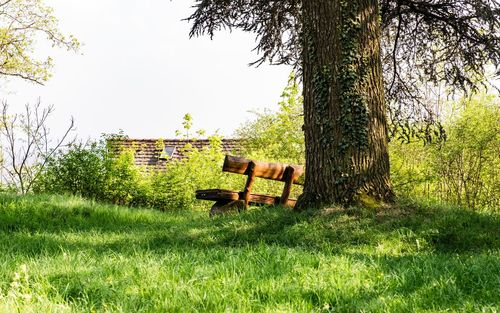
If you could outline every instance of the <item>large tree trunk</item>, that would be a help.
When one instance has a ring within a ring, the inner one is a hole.
[[[387,139],[387,125],[385,110],[380,52],[380,25],[378,0],[303,0],[303,73],[304,95],[304,125],[306,149],[306,173],[304,191],[296,206],[299,209],[351,202],[363,194],[387,201],[392,195],[389,174],[389,163]]]

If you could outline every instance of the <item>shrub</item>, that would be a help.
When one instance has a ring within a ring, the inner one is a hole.
[[[108,177],[105,189],[105,199],[113,203],[123,205],[147,205],[147,196],[146,196],[148,185],[145,175],[141,172],[140,168],[135,165],[134,158],[134,150],[124,150],[107,162],[107,177]]]
[[[50,136],[50,130],[47,125],[48,118],[52,115],[54,108],[51,106],[43,107],[39,99],[34,105],[27,104],[23,113],[11,113],[7,101],[2,101],[1,105],[0,120],[0,168],[2,173],[0,184],[4,185],[0,189],[5,189],[24,194],[31,192],[39,176],[43,171],[46,164],[61,147],[65,146],[70,133],[74,130],[74,122],[72,118],[62,137],[56,140]],[[4,2],[1,6],[8,2]]]
[[[236,136],[243,141],[243,154],[248,158],[263,161],[276,162],[294,164],[305,164],[305,153],[304,134],[302,130],[303,120],[303,101],[299,86],[296,82],[293,72],[289,77],[288,85],[284,89],[276,111],[266,110],[262,112],[255,112],[256,118],[241,125],[236,131]],[[253,192],[274,195],[280,195],[283,189],[283,183],[271,180],[257,179],[253,188]],[[302,191],[301,186],[294,185],[292,189],[291,197],[298,197]],[[242,188],[242,183],[238,188]]]
[[[435,148],[433,158],[433,167],[439,178],[439,190],[443,198],[448,201],[471,208],[482,207],[498,207],[500,203],[500,187],[498,183],[500,163],[500,103],[494,97],[482,95],[463,102],[461,112],[449,122],[448,129],[449,140]]]
[[[139,169],[134,165],[134,151],[123,151],[114,156],[110,153],[103,137],[102,141],[85,144],[74,144],[64,151],[60,151],[48,161],[45,169],[35,185],[34,191],[40,193],[72,194],[91,199],[111,202],[117,204],[128,205],[138,198],[141,191],[142,176]]]
[[[59,193],[65,193],[77,195],[87,198],[96,199],[101,199],[104,197],[108,178],[107,168],[108,158],[105,147],[99,143],[92,143],[88,145],[80,144],[72,144],[67,150],[58,152],[54,157],[50,158],[43,173],[36,182],[34,188],[34,192]]]
[[[444,123],[448,139],[444,142],[428,145],[416,143],[407,144],[391,143],[391,156],[392,178],[396,191],[400,194],[422,196],[472,208],[498,208],[500,203],[500,188],[498,181],[500,162],[500,110],[498,99],[493,96],[481,95],[472,98],[462,100],[456,108],[456,112]]]
[[[168,163],[165,171],[159,172],[147,167],[137,167],[134,163],[134,150],[121,151],[115,147],[107,147],[105,139],[122,138],[122,134],[105,136],[100,142],[87,145],[74,145],[64,152],[60,153],[50,161],[37,186],[36,192],[65,193],[79,195],[84,197],[123,205],[153,207],[161,210],[180,209],[205,209],[212,204],[206,201],[197,201],[194,196],[196,189],[219,188],[241,190],[244,185],[246,177],[222,172],[223,155],[221,137],[217,135],[210,137],[210,145],[200,151],[190,146],[184,147],[186,158],[182,160],[174,160]],[[242,126],[238,132],[239,137],[247,139],[243,155],[253,159],[304,164],[304,142],[302,130],[302,99],[297,85],[292,75],[288,85],[285,89],[277,112],[268,111],[259,115],[257,119]],[[260,179],[255,183],[254,192],[279,195],[284,183]],[[183,131],[176,131],[183,139],[190,139],[191,134],[204,135],[203,131],[194,131],[192,117],[186,113],[183,123]],[[296,197],[301,192],[300,188],[294,188],[292,195]]]
[[[204,209],[210,204],[205,201],[199,201],[194,198],[195,191],[198,189],[208,189],[225,187],[229,188],[233,185],[229,176],[221,171],[224,155],[222,151],[222,146],[221,137],[217,136],[212,136],[208,147],[199,150],[189,146],[184,147],[187,158],[169,163],[164,173],[156,175],[160,180],[166,207],[175,208],[187,208]]]
[[[136,166],[134,160],[134,150],[126,150],[108,149],[103,138],[100,142],[86,145],[79,144],[70,146],[66,151],[60,152],[50,160],[36,185],[35,192],[78,195],[87,198],[123,205],[150,207],[162,210],[179,209],[206,209],[211,203],[204,201],[199,201],[194,198],[195,190],[199,189],[218,188],[222,186],[241,188],[244,182],[221,172],[224,155],[222,151],[222,142],[220,136],[211,136],[209,147],[199,150],[189,146],[184,147],[186,158],[182,160],[176,160],[169,162],[165,171],[156,171],[150,168]]]

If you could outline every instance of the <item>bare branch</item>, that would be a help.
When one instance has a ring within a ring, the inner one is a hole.
[[[53,106],[43,107],[39,98],[37,102],[34,106],[26,105],[23,114],[19,114],[9,115],[8,104],[6,101],[2,101],[2,112],[0,116],[0,134],[5,144],[3,145],[4,153],[9,156],[8,162],[2,162],[2,168],[8,176],[2,174],[4,179],[11,185],[17,187],[20,192],[24,194],[29,192],[53,154],[64,145],[67,140],[69,135],[74,129],[74,119],[71,118],[70,123],[62,137],[57,141],[53,147],[50,146],[49,130],[47,126],[47,120],[53,111]]]

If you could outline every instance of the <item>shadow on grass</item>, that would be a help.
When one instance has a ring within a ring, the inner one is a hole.
[[[442,207],[429,207],[425,208],[409,205],[399,205],[394,207],[380,210],[353,208],[338,210],[332,213],[316,212],[295,213],[281,208],[269,208],[247,213],[247,217],[225,218],[215,222],[216,228],[213,232],[217,238],[216,245],[233,246],[263,243],[317,250],[325,247],[334,248],[350,247],[364,245],[394,244],[398,243],[413,247],[416,252],[422,249],[431,251],[457,253],[486,251],[500,248],[500,215],[481,213],[463,209]]]
[[[209,219],[205,212],[161,212],[131,209],[94,203],[75,198],[47,196],[43,197],[31,197],[1,196],[0,201],[0,238],[8,239],[9,244],[0,246],[1,250],[24,254],[49,253],[65,250],[91,249],[95,251],[113,251],[122,252],[142,250],[162,252],[166,249],[197,249],[250,246],[260,244],[270,244],[279,246],[332,253],[341,252],[347,247],[384,245],[398,252],[417,252],[421,250],[458,253],[487,251],[500,248],[500,219],[498,214],[481,213],[457,208],[422,206],[414,204],[402,204],[381,210],[354,208],[343,210],[298,213],[282,208],[268,207],[252,209],[240,215],[226,216]]]
[[[500,235],[500,219],[498,214],[481,213],[457,208],[403,204],[382,210],[354,209],[296,213],[283,208],[254,208],[242,214],[209,219],[206,212],[160,212],[108,206],[66,197],[30,197],[0,196],[0,253],[5,260],[36,257],[41,255],[54,257],[67,252],[75,256],[80,252],[98,261],[107,255],[136,255],[161,258],[168,254],[177,254],[182,261],[189,262],[192,257],[203,263],[207,258],[221,266],[250,269],[253,281],[275,279],[289,274],[298,263],[320,276],[320,260],[345,261],[363,277],[354,279],[367,280],[370,287],[359,286],[344,290],[314,284],[305,289],[301,284],[284,289],[249,289],[252,297],[263,302],[280,299],[284,302],[299,298],[317,308],[329,307],[347,311],[357,311],[380,305],[382,297],[409,299],[415,298],[420,309],[463,309],[467,302],[477,305],[488,305],[499,301],[493,291],[498,286]],[[115,301],[116,295],[112,293],[103,279],[92,279],[99,272],[84,271],[76,273],[59,273],[48,278],[66,301],[76,301],[86,296],[93,297],[90,301],[97,304]],[[286,259],[287,254],[293,254],[295,258]],[[197,265],[186,266],[186,272]],[[339,276],[353,274],[338,272]],[[231,259],[236,253],[240,257]]]

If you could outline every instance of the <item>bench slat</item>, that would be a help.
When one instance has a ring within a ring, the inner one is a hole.
[[[258,177],[273,180],[282,181],[286,181],[285,171],[288,166],[293,167],[294,169],[292,180],[294,184],[303,185],[303,176],[304,170],[303,166],[297,165],[290,165],[279,163],[272,163],[248,160],[244,158],[227,155],[226,154],[223,166],[223,171],[226,172],[249,175],[248,171],[250,162],[255,163],[254,172],[255,177]]]

